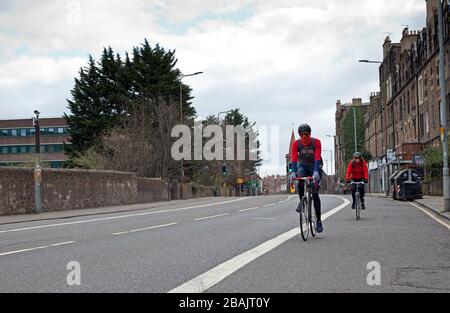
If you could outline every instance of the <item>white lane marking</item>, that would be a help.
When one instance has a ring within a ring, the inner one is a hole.
[[[409,203],[419,209],[425,213],[436,221],[443,225],[445,227],[450,230],[450,224],[447,223],[442,220],[439,219],[432,214],[426,210],[419,206],[414,203]]]
[[[179,224],[177,223],[168,223],[170,224],[166,224],[153,226],[143,228],[132,230],[121,232],[115,233],[112,235],[119,235],[132,233],[141,231],[153,229],[169,226]]]
[[[75,241],[67,241],[69,242],[64,242],[50,245],[54,247],[59,246],[70,244],[75,243]]]
[[[218,217],[229,215],[229,213],[226,213],[217,215],[203,217],[195,219],[193,220],[197,221],[202,220],[209,219],[213,218]]]
[[[50,246],[41,246],[39,247],[31,248],[19,250],[3,253],[0,253],[0,256],[3,256],[13,254],[24,252],[36,250],[41,249],[47,248]]]
[[[239,269],[243,267],[257,258],[274,249],[288,240],[299,235],[299,228],[297,227],[293,229],[261,244],[256,247],[241,254],[215,267],[204,273],[181,285],[169,291],[169,293],[199,293],[204,291],[218,283]],[[348,205],[350,201],[344,198],[338,196],[334,196],[344,201],[343,204],[324,214],[322,220],[326,219],[338,212]]]
[[[2,256],[14,254],[31,251],[53,247],[64,245],[72,243],[75,243],[75,241],[71,241],[67,242],[59,243],[48,245],[31,248],[24,249],[13,251],[2,253],[0,253],[0,256]]]
[[[253,210],[260,208],[261,207],[254,207],[250,208],[244,209],[237,211],[239,212],[243,212]]]
[[[181,208],[169,210],[164,210],[156,211],[141,213],[124,215],[109,217],[92,219],[72,222],[61,223],[36,226],[21,228],[12,229],[4,230],[0,231],[0,233],[16,232],[21,231],[37,229],[44,228],[60,226],[73,225],[77,224],[94,222],[101,221],[117,219],[124,218],[154,214],[161,213],[168,213],[177,211],[181,211],[190,209],[210,206],[228,203],[239,201],[246,199],[250,199],[250,197],[246,198],[241,198],[234,200],[214,203],[196,206]]]
[[[270,203],[272,204],[267,204],[262,207],[267,207],[275,205],[275,203]]]

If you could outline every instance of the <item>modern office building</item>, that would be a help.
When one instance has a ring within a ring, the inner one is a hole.
[[[35,127],[31,118],[29,119],[5,120],[0,120],[0,166],[22,166],[25,164],[32,164],[36,161],[35,154]],[[55,168],[63,167],[68,158],[64,153],[64,144],[69,142],[68,128],[67,121],[63,118],[39,118],[40,132],[40,142],[41,162],[45,165]]]

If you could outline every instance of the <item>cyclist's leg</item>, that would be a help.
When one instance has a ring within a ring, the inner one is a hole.
[[[298,166],[298,170],[297,175],[298,173],[298,178],[301,178],[306,176],[305,168],[304,165],[300,164]],[[298,184],[299,193],[300,201],[304,196],[304,181],[300,180]]]
[[[365,187],[364,185],[360,185],[360,193],[361,203],[364,203],[365,191]]]
[[[352,208],[354,209],[356,201],[355,202],[356,198],[356,189],[355,185],[352,184],[350,188],[351,188],[352,196]]]
[[[362,209],[365,209],[365,204],[364,202],[365,198],[364,200],[365,194],[365,187],[364,185],[360,185],[360,196]]]
[[[321,201],[319,195],[320,184],[320,180],[319,181],[314,183],[313,186],[312,195],[314,206],[315,211],[316,213],[316,217],[318,222],[321,222]],[[307,171],[308,176],[312,176],[314,171],[314,167],[309,167],[308,166]],[[321,180],[322,175],[322,171],[320,171],[320,178]]]
[[[302,180],[298,181],[298,188],[299,200],[300,198],[299,204],[295,211],[299,213],[300,213],[302,203],[302,199],[304,196],[304,181],[300,181]],[[303,165],[299,164],[298,167],[298,168],[297,176],[300,178],[305,176],[304,168]]]

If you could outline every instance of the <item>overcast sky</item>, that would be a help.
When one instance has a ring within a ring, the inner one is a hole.
[[[182,80],[193,88],[193,104],[200,117],[237,107],[259,125],[271,125],[279,127],[279,139],[274,140],[279,151],[278,157],[266,161],[260,171],[262,175],[284,172],[284,155],[287,151],[293,123],[295,130],[300,123],[310,123],[314,136],[320,138],[324,149],[333,149],[333,139],[325,136],[335,134],[334,114],[336,100],[349,103],[354,96],[367,101],[371,91],[378,91],[378,65],[358,63],[358,59],[382,60],[382,43],[389,32],[393,41],[399,41],[405,24],[413,30],[424,27],[426,5],[424,0],[229,0],[135,0],[131,1],[103,0],[66,1],[60,0],[0,0],[0,119],[30,118],[35,109],[42,111],[42,117],[53,117],[68,113],[67,101],[79,68],[86,65],[89,53],[98,58],[104,46],[110,46],[117,52],[122,54],[143,42],[146,37],[152,45],[158,43],[166,49],[176,50],[178,66],[183,73],[203,71],[201,75]],[[323,160],[330,160],[330,152],[323,152]]]

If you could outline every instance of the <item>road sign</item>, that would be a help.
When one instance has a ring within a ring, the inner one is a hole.
[[[386,152],[386,157],[388,162],[393,161],[397,160],[396,159],[396,156],[394,151],[391,149],[387,149]]]
[[[238,178],[237,181],[238,184],[242,184],[244,181],[244,179],[240,178]]]

